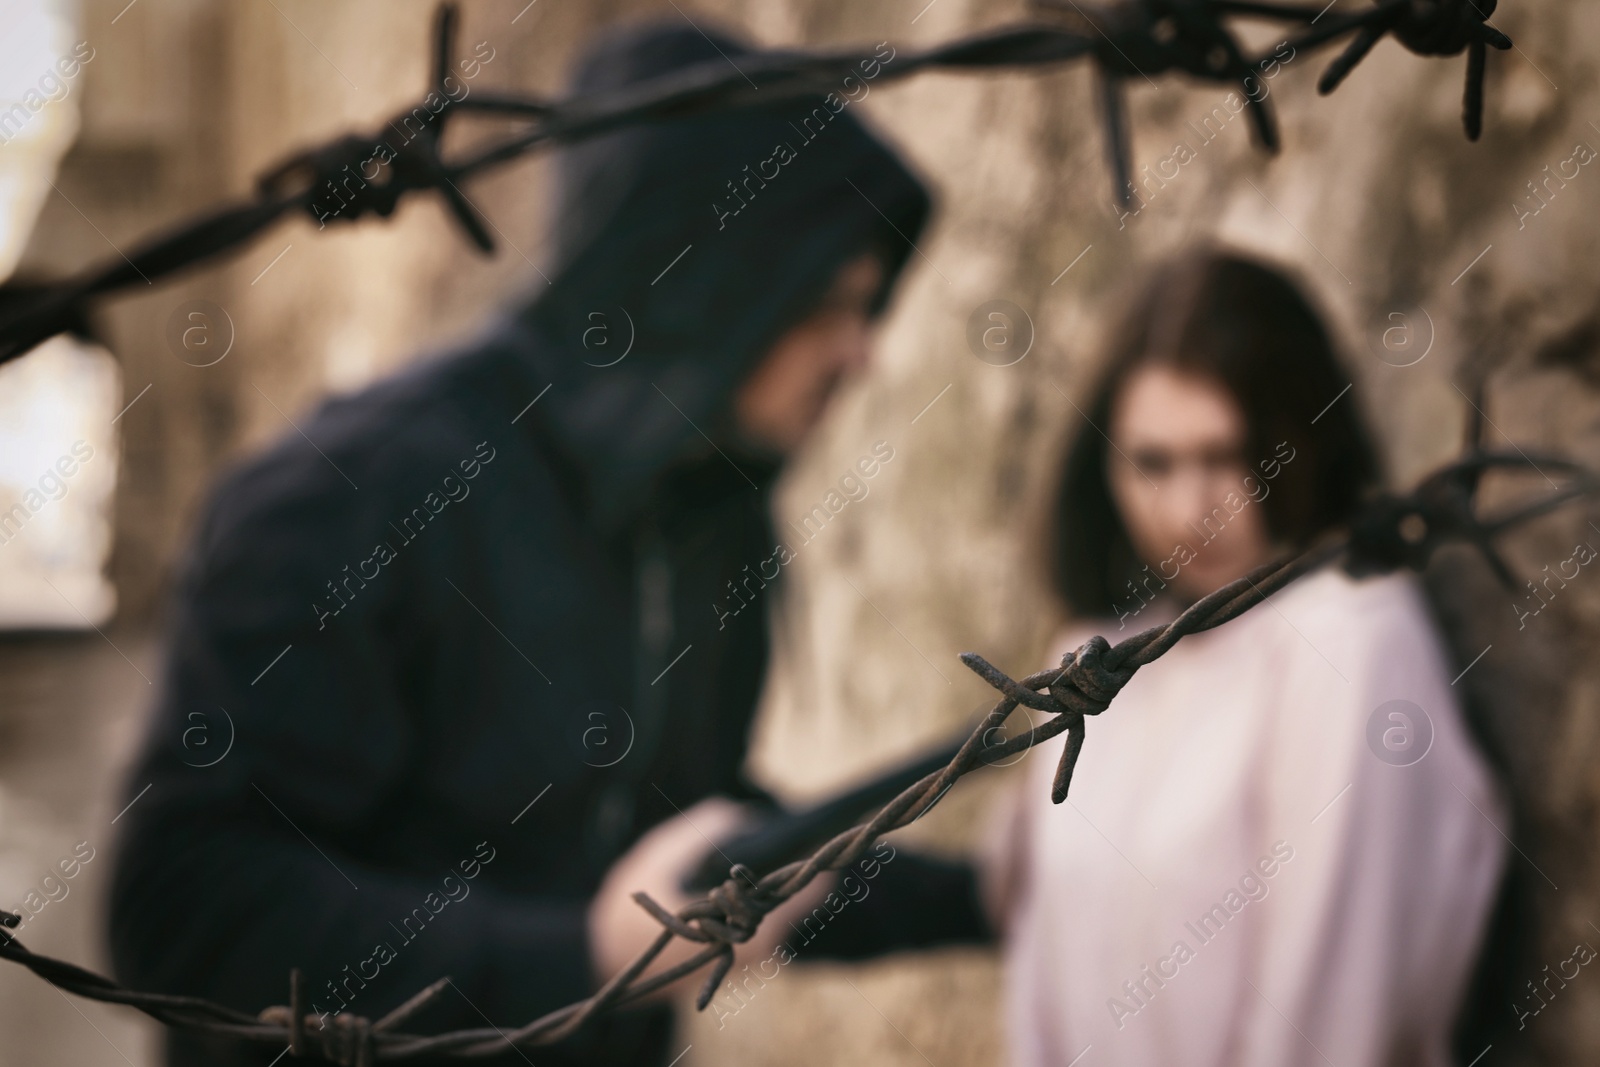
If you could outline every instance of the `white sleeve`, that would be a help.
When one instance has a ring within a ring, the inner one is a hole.
[[[1263,748],[1261,812],[1268,840],[1283,842],[1293,855],[1276,873],[1252,931],[1247,973],[1254,988],[1238,1026],[1239,1064],[1252,1067],[1334,1063],[1341,1067],[1383,1067],[1394,1062],[1444,1067],[1450,1027],[1470,972],[1506,858],[1507,817],[1496,786],[1465,731],[1439,643],[1416,595],[1409,585],[1390,588],[1401,595],[1360,596],[1359,626],[1306,626],[1287,655],[1272,739]],[[1432,732],[1425,756],[1414,759],[1424,732]]]

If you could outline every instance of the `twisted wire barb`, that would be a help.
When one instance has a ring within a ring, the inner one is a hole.
[[[407,192],[436,191],[474,246],[487,254],[496,244],[458,183],[552,142],[573,142],[626,127],[687,116],[765,106],[775,101],[828,92],[877,55],[863,50],[774,50],[742,56],[737,70],[720,60],[694,65],[635,84],[554,101],[532,96],[479,91],[457,97],[447,88],[459,18],[455,3],[444,3],[436,14],[430,93],[372,134],[343,136],[292,156],[260,177],[254,200],[218,208],[135,247],[128,254],[54,283],[0,286],[0,363],[22,355],[58,332],[90,333],[89,312],[93,299],[138,283],[148,283],[241,245],[295,209],[323,222],[391,215]],[[1486,48],[1511,48],[1511,40],[1486,22],[1497,0],[1378,0],[1357,14],[1335,15],[1322,5],[1242,0],[1122,0],[1114,4],[1077,0],[1034,0],[1041,18],[906,52],[878,65],[882,80],[895,80],[933,69],[957,71],[1042,67],[1088,59],[1099,73],[1101,115],[1116,194],[1126,208],[1132,193],[1123,81],[1173,73],[1243,88],[1257,142],[1269,152],[1278,148],[1277,124],[1265,95],[1252,90],[1250,80],[1272,57],[1247,57],[1230,26],[1229,19],[1267,20],[1302,28],[1287,41],[1298,53],[1353,38],[1318,85],[1327,94],[1387,35],[1418,55],[1447,56],[1469,52],[1464,120],[1469,139],[1481,133]],[[441,154],[444,131],[458,112],[529,120],[530,128],[450,161]],[[359,170],[381,143],[393,156],[371,181]],[[410,123],[422,131],[395,148],[389,135]],[[332,213],[319,209],[318,198],[337,187],[340,204]]]
[[[1510,586],[1509,573],[1493,551],[1492,537],[1575,499],[1600,492],[1600,476],[1559,457],[1488,451],[1471,444],[1463,458],[1430,476],[1408,495],[1378,497],[1349,525],[1295,555],[1265,565],[1198,600],[1172,621],[1140,632],[1114,645],[1097,635],[1064,656],[1061,665],[1014,679],[976,653],[962,653],[960,660],[1001,695],[950,762],[908,787],[865,822],[837,834],[810,854],[759,877],[739,864],[706,896],[672,913],[642,892],[633,899],[663,926],[653,943],[595,993],[508,1032],[495,1028],[465,1029],[431,1036],[402,1033],[398,1027],[441,993],[451,980],[442,977],[376,1021],[344,1012],[325,1024],[308,1014],[300,971],[290,973],[290,1004],[269,1007],[254,1016],[201,998],[136,992],[74,964],[30,952],[4,928],[16,926],[21,917],[0,911],[0,957],[22,965],[64,992],[136,1008],[171,1027],[287,1046],[294,1057],[314,1053],[340,1064],[360,1066],[432,1055],[468,1058],[499,1054],[509,1046],[545,1045],[567,1037],[590,1021],[712,965],[695,1003],[703,1011],[734,963],[734,946],[750,939],[765,916],[824,872],[849,867],[885,835],[930,811],[960,777],[1067,733],[1052,787],[1052,802],[1063,802],[1086,737],[1086,718],[1102,714],[1137,671],[1170,651],[1183,637],[1215,628],[1253,608],[1296,579],[1343,556],[1345,568],[1356,575],[1424,567],[1438,546],[1461,541],[1485,553]],[[1492,517],[1479,518],[1474,502],[1484,474],[1494,469],[1528,469],[1566,476],[1566,486]],[[1052,717],[999,743],[989,743],[1020,705]],[[703,946],[688,958],[647,978],[644,974],[675,938]]]

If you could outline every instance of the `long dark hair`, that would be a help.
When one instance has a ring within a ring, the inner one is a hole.
[[[1106,616],[1143,561],[1137,559],[1106,479],[1108,427],[1114,401],[1135,369],[1157,363],[1217,382],[1236,400],[1246,422],[1247,461],[1270,460],[1282,441],[1294,450],[1262,504],[1268,533],[1277,542],[1298,546],[1348,518],[1380,479],[1376,452],[1353,396],[1343,394],[1351,381],[1339,362],[1323,318],[1286,270],[1232,251],[1207,248],[1189,252],[1158,269],[1133,299],[1108,345],[1105,365],[1065,464],[1051,518],[1054,529],[1049,548],[1055,586],[1065,606],[1075,614]]]

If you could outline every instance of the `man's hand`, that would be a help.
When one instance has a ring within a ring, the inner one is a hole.
[[[724,797],[706,798],[682,814],[653,828],[610,868],[587,912],[591,951],[596,972],[602,982],[624,968],[660,934],[663,927],[631,898],[633,893],[642,891],[673,914],[700,896],[685,893],[681,884],[711,848],[736,835],[752,818],[745,807]],[[786,916],[809,914],[835,885],[838,876],[831,871],[814,879],[806,888],[764,919],[758,932],[738,951],[769,956],[787,928]],[[645,975],[661,972],[693,955],[705,946],[676,937],[654,962]],[[666,990],[649,998],[662,999]]]

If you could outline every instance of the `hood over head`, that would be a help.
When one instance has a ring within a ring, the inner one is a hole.
[[[553,230],[553,270],[520,317],[537,335],[531,358],[554,386],[539,414],[587,471],[589,496],[601,521],[610,526],[637,512],[665,468],[713,452],[708,436],[726,448],[732,393],[782,333],[812,310],[841,267],[862,252],[878,249],[888,269],[874,309],[881,309],[930,212],[929,195],[900,159],[859,123],[854,102],[894,55],[884,44],[875,60],[833,94],[779,101],[765,107],[668,120],[604,135],[561,149]],[[604,36],[582,62],[572,85],[574,93],[605,92],[700,63],[736,65],[751,49],[725,34],[676,23],[646,23]]]

